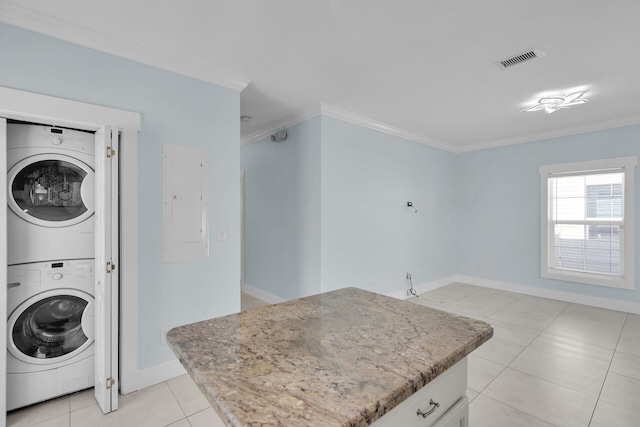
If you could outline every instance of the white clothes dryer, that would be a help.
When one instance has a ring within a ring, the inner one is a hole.
[[[81,259],[94,257],[94,196],[95,138],[94,133],[25,123],[7,123],[8,213],[7,217],[8,237],[8,265],[60,259]]]
[[[8,267],[8,279],[7,302],[8,306],[7,337],[7,411],[94,386],[94,259],[81,260],[69,260],[16,265]]]

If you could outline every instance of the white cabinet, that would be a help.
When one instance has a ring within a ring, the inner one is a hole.
[[[433,427],[469,427],[468,414],[468,399],[466,395],[457,402],[431,426]]]
[[[468,427],[468,400],[466,396],[467,380],[467,359],[464,358],[392,410],[387,414],[372,424],[371,427]]]

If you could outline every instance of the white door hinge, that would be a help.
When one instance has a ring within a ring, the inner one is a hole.
[[[111,389],[114,384],[115,384],[115,380],[111,377],[107,377],[109,378],[106,378],[106,389]]]
[[[111,272],[115,271],[116,267],[115,263],[109,262],[107,262],[106,271],[107,273],[111,273]]]
[[[106,148],[107,152],[107,158],[111,158],[115,156],[116,155],[116,151],[111,146],[107,146]]]

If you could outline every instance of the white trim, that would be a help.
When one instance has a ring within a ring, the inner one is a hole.
[[[293,126],[315,117],[321,115],[333,118],[365,128],[395,136],[410,141],[419,143],[447,151],[454,152],[456,151],[455,147],[427,137],[369,118],[326,104],[321,103],[312,106],[304,110],[299,114],[282,121],[272,124],[241,139],[241,146],[247,145],[260,140],[276,132]]]
[[[176,359],[152,367],[137,371],[136,378],[137,376],[137,381],[138,389],[143,389],[172,379],[178,377],[187,373],[185,369],[178,359]]]
[[[119,268],[121,283],[121,319],[127,326],[122,328],[120,353],[121,367],[120,377],[122,393],[127,393],[139,389],[136,379],[138,356],[138,289],[137,190],[137,133],[140,129],[141,114],[121,110],[73,101],[22,91],[0,87],[0,115],[14,119],[47,122],[51,124],[70,126],[90,130],[97,130],[106,123],[122,130],[122,137],[119,148],[127,156],[120,156],[121,168],[121,179],[130,181],[132,185],[123,185],[121,191],[121,202],[120,206],[122,215],[120,243],[121,255]],[[6,368],[3,364],[0,368],[0,375],[6,375]],[[0,323],[6,324],[6,317]]]
[[[2,87],[0,87],[0,116],[10,116],[15,119],[29,121],[36,121],[50,124],[54,123],[59,125],[95,131],[101,127],[96,123],[108,123],[121,129],[140,130],[140,114],[133,112],[91,104],[63,99],[45,95]],[[64,108],[63,112],[59,108]]]
[[[482,150],[517,144],[567,136],[577,135],[592,132],[640,124],[640,115],[625,117],[566,128],[528,134],[512,138],[508,138],[490,142],[479,143],[461,147],[457,147],[452,151],[458,153]]]
[[[7,0],[3,0],[0,10],[0,21],[45,35],[104,52],[158,68],[170,71],[238,91],[242,91],[251,83],[250,79],[222,72],[206,61],[176,55],[163,52],[86,27],[66,21],[62,25],[59,18],[55,18],[38,11]],[[640,124],[640,115],[619,118],[561,129],[535,133],[494,141],[477,143],[465,146],[457,146],[362,116],[325,104],[319,104],[310,108],[315,109],[322,105],[325,110],[322,114],[405,139],[455,153],[474,151],[522,143]],[[303,117],[306,110],[291,118],[268,126],[241,139],[242,145],[254,142],[282,128],[290,127],[309,118],[297,121],[298,117]],[[294,124],[286,124],[292,119]]]
[[[635,169],[637,162],[637,156],[624,157],[546,165],[539,166],[540,184],[540,275],[544,278],[631,290],[635,289],[635,200]],[[623,276],[610,276],[581,272],[576,272],[552,268],[549,264],[549,219],[548,180],[555,174],[564,172],[569,173],[579,172],[587,174],[591,171],[607,170],[605,169],[624,169],[625,173],[624,190],[624,227],[620,229],[624,232],[623,265]]]
[[[455,282],[456,276],[448,276],[443,278],[432,281],[414,286],[414,288],[418,294],[430,291],[447,285]],[[403,300],[407,299],[411,296],[407,294],[409,288],[389,293],[386,295],[394,298]]]
[[[7,351],[5,351],[7,340],[7,334],[6,319],[8,318],[7,307],[7,235],[7,193],[7,185],[7,157],[6,134],[6,120],[0,116],[0,190],[0,206],[4,207],[0,211],[0,248],[0,288],[0,317],[2,320],[0,326],[0,343],[2,343],[2,348],[0,352],[0,387],[0,427],[6,426],[6,370]]]
[[[285,302],[286,300],[282,298],[269,293],[251,286],[243,283],[241,286],[241,291],[266,302],[272,304],[276,304],[281,302]]]
[[[320,104],[321,108],[321,114],[330,117],[363,127],[411,141],[447,151],[453,152],[457,151],[457,148],[449,144],[391,125],[360,115],[348,111],[326,104]]]
[[[205,59],[196,59],[167,53],[98,31],[94,29],[65,21],[19,4],[4,0],[0,9],[0,21],[55,38],[94,49],[141,63],[201,80],[238,91],[244,90],[251,80],[226,73],[219,71]]]
[[[523,294],[528,295],[579,304],[620,311],[629,313],[640,314],[640,303],[634,302],[587,295],[552,289],[493,280],[461,275],[455,276],[455,282],[462,283]]]
[[[538,166],[540,175],[546,175],[567,172],[586,172],[598,170],[615,169],[625,168],[630,170],[637,165],[637,156],[626,156],[628,157],[609,158],[592,160],[577,162],[563,163]]]
[[[138,175],[138,130],[124,129],[121,136],[126,143],[119,143],[120,155],[120,182],[128,185],[121,185],[120,192],[120,263],[123,267],[120,272],[121,285],[120,312],[120,393],[126,394],[140,389],[136,380],[138,368],[138,315],[139,311],[138,298]]]
[[[303,122],[311,118],[321,115],[341,120],[356,125],[436,148],[455,153],[460,153],[493,148],[504,146],[574,135],[640,124],[640,115],[631,116],[567,128],[529,134],[512,138],[463,146],[457,146],[375,120],[324,103],[320,103],[306,109],[299,114],[284,120],[276,122],[241,139],[241,145],[246,145],[262,139],[276,132]]]
[[[247,145],[260,140],[272,134],[296,125],[315,117],[321,115],[321,104],[317,104],[305,109],[298,114],[285,120],[279,121],[249,135],[241,139],[241,146]]]

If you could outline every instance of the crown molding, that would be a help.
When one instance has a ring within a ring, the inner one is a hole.
[[[247,145],[262,139],[271,134],[295,125],[312,118],[321,115],[337,119],[349,123],[408,140],[451,152],[456,152],[455,148],[451,146],[427,137],[362,116],[324,103],[320,103],[306,109],[299,114],[283,121],[271,125],[261,130],[255,132],[241,139],[241,146]]]
[[[288,128],[303,122],[317,116],[321,115],[321,104],[317,104],[303,110],[301,113],[287,119],[271,124],[260,130],[250,134],[243,138],[241,138],[241,146],[247,145],[260,140],[274,133]]]
[[[208,64],[184,57],[173,55],[134,43],[99,31],[62,20],[9,1],[3,0],[0,9],[0,21],[38,33],[141,63],[238,91],[243,91],[250,82],[249,79],[221,72]]]
[[[456,152],[456,147],[434,139],[397,127],[363,116],[326,104],[320,104],[322,115],[334,118],[353,124],[404,139],[447,151]]]
[[[537,141],[554,138],[569,136],[598,131],[640,124],[640,115],[636,115],[604,121],[598,122],[567,128],[529,134],[513,138],[509,138],[492,142],[476,144],[464,147],[460,147],[454,152],[467,152],[500,147],[504,146]]]

